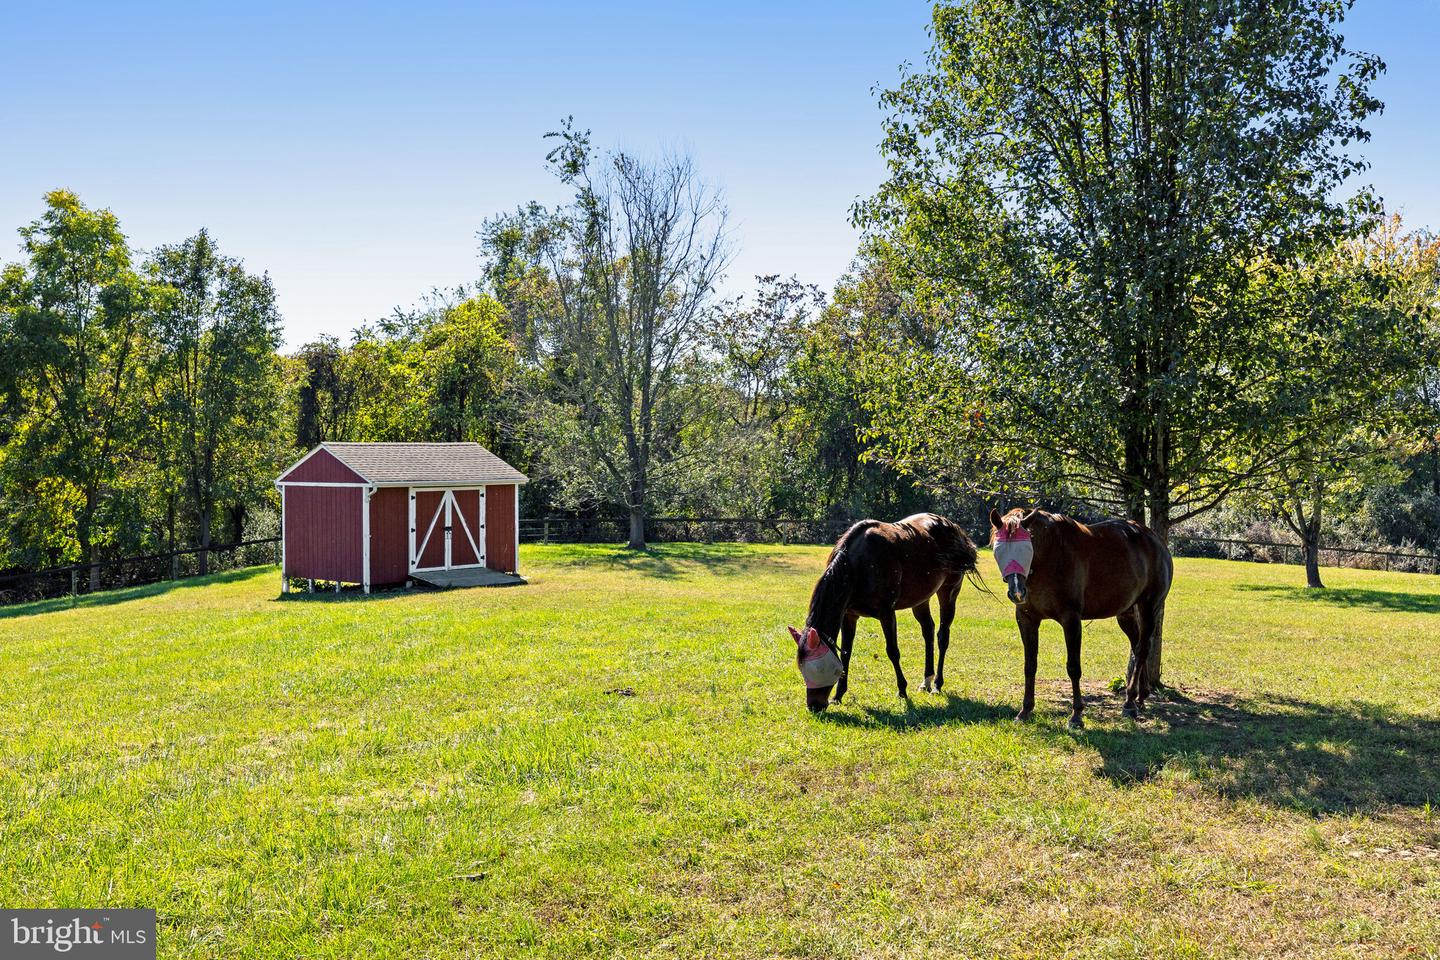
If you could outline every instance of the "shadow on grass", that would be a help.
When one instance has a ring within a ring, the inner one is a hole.
[[[1267,594],[1277,598],[1313,604],[1318,603],[1386,612],[1440,613],[1440,594],[1381,590],[1362,588],[1333,588],[1313,589],[1295,586],[1254,584],[1238,586],[1240,590]]]
[[[947,694],[943,702],[929,701],[917,704],[912,700],[907,708],[901,710],[863,706],[860,714],[833,707],[820,715],[820,720],[841,726],[903,730],[957,723],[990,723],[1013,720],[1015,708]]]
[[[94,593],[60,597],[0,607],[0,620],[64,610],[98,608],[169,593],[173,591],[233,582],[251,577],[264,567],[252,567],[211,574],[130,587],[115,588]]]
[[[1206,793],[1314,813],[1343,813],[1389,807],[1423,808],[1440,802],[1440,718],[1403,713],[1361,702],[1326,705],[1282,696],[1262,695],[1247,699],[1216,692],[1185,691],[1172,687],[1153,703],[1147,719],[1138,725],[1122,718],[1123,697],[1089,684],[1084,696],[1087,728],[1074,734],[1063,727],[1068,708],[1068,684],[1043,684],[1035,720],[1022,727],[1052,745],[1077,744],[1096,750],[1101,761],[1095,772],[1120,787],[1133,787],[1163,776],[1168,782],[1192,783]],[[842,727],[903,731],[952,724],[1013,724],[1016,706],[948,695],[943,702],[912,703],[908,709],[864,706],[858,711],[831,707],[818,719]]]
[[[276,592],[271,602],[293,604],[381,603],[423,593],[442,593],[454,590],[472,588],[443,588],[424,586],[413,587],[408,590],[401,586],[375,588],[367,595],[361,586],[347,585],[340,591],[318,588],[313,591],[294,589],[288,593]]]
[[[786,569],[789,565],[787,560],[750,544],[732,543],[668,543],[651,545],[643,550],[633,550],[614,544],[590,544],[574,547],[546,558],[546,565],[557,567],[595,567],[613,570],[626,570],[662,579],[673,579],[700,572],[729,576],[738,576]],[[816,569],[816,577],[821,571],[823,566]]]
[[[1424,807],[1440,800],[1440,719],[1403,713],[1360,702],[1326,705],[1283,696],[1265,695],[1245,700],[1219,693],[1189,694],[1174,689],[1151,710],[1152,719],[1138,726],[1123,722],[1093,727],[1078,735],[1078,740],[1098,750],[1103,762],[1097,773],[1120,785],[1139,784],[1161,775],[1191,780],[1220,796],[1252,798],[1268,804],[1317,812],[1345,812],[1385,806]],[[1120,697],[1103,712],[1118,711]]]

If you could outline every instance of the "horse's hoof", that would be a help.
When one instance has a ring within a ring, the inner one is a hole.
[[[943,689],[943,678],[937,677],[934,686],[934,691],[938,693]]]
[[[1032,711],[1030,710],[1021,710],[1015,717],[1016,722],[1026,722],[1030,719]]]
[[[928,692],[933,692],[938,690],[934,675],[927,675],[922,682],[922,690]]]
[[[1069,720],[1067,725],[1070,730],[1079,730],[1084,728],[1084,723],[1082,718],[1077,715],[1073,715]]]
[[[830,700],[831,705],[837,705],[841,704],[842,700],[842,695],[837,695]]]
[[[1124,716],[1133,720],[1138,720],[1139,716],[1139,709],[1134,703],[1128,703],[1121,709]]]

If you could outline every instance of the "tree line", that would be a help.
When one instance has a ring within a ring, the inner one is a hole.
[[[523,514],[628,517],[632,546],[645,545],[645,520],[659,512],[828,519],[920,509],[932,499],[892,466],[863,460],[866,420],[852,358],[863,279],[833,305],[819,289],[777,276],[757,278],[753,294],[725,299],[716,290],[730,253],[721,197],[701,183],[688,157],[646,162],[621,153],[595,154],[585,134],[567,127],[550,161],[575,200],[553,210],[529,204],[480,226],[483,274],[460,288],[433,291],[414,306],[286,352],[272,283],[224,254],[208,231],[141,256],[132,251],[113,212],[89,208],[68,190],[47,194],[41,216],[20,230],[22,260],[6,266],[0,300],[0,570],[18,571],[65,564],[91,564],[90,584],[98,586],[101,561],[156,552],[198,548],[202,572],[211,546],[277,532],[275,476],[302,451],[331,440],[480,442],[528,473]]]
[[[530,202],[478,226],[482,267],[474,281],[335,336],[283,351],[272,284],[219,253],[208,233],[135,257],[112,215],[58,191],[21,235],[22,261],[6,268],[0,294],[0,566],[26,568],[274,530],[273,476],[300,451],[327,440],[478,440],[532,476],[522,511],[626,518],[631,546],[644,546],[646,518],[668,512],[834,519],[942,508],[975,522],[989,503],[1045,503],[1084,515],[1126,515],[1156,528],[1242,534],[1273,523],[1301,540],[1314,586],[1321,544],[1339,538],[1440,547],[1440,380],[1436,315],[1440,243],[1427,230],[1406,230],[1359,181],[1379,59],[1347,49],[1340,28],[1346,4],[1156,4],[1151,0],[969,0],[935,7],[930,56],[881,95],[886,182],[852,211],[864,237],[851,271],[829,292],[777,275],[757,278],[743,297],[721,295],[733,245],[723,197],[685,156],[649,158],[595,148],[587,131],[563,123],[546,158],[571,199],[551,207]]]

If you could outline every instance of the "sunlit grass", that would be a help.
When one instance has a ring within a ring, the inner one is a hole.
[[[1089,729],[1069,735],[1059,628],[1043,630],[1037,720],[1013,723],[1020,692],[1020,648],[1006,602],[964,589],[942,695],[920,693],[921,641],[908,616],[900,629],[913,702],[899,702],[876,625],[862,620],[848,704],[817,719],[807,715],[784,624],[800,622],[823,549],[671,545],[637,557],[613,547],[534,547],[521,552],[529,587],[277,600],[278,576],[268,570],[0,611],[0,902],[15,906],[155,906],[161,915],[161,956],[229,957],[712,956],[1436,956],[1440,919],[1440,580],[1413,575],[1327,570],[1330,592],[1305,592],[1296,568],[1180,560],[1167,621],[1166,676],[1178,689],[1139,728],[1123,720],[1105,683],[1124,669],[1125,641],[1112,622],[1088,627],[1084,654]]]

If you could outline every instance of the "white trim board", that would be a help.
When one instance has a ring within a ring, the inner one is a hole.
[[[365,488],[374,489],[376,485],[360,481],[352,482],[327,482],[305,481],[276,481],[276,487],[283,487],[291,486],[304,487],[339,488]]]

